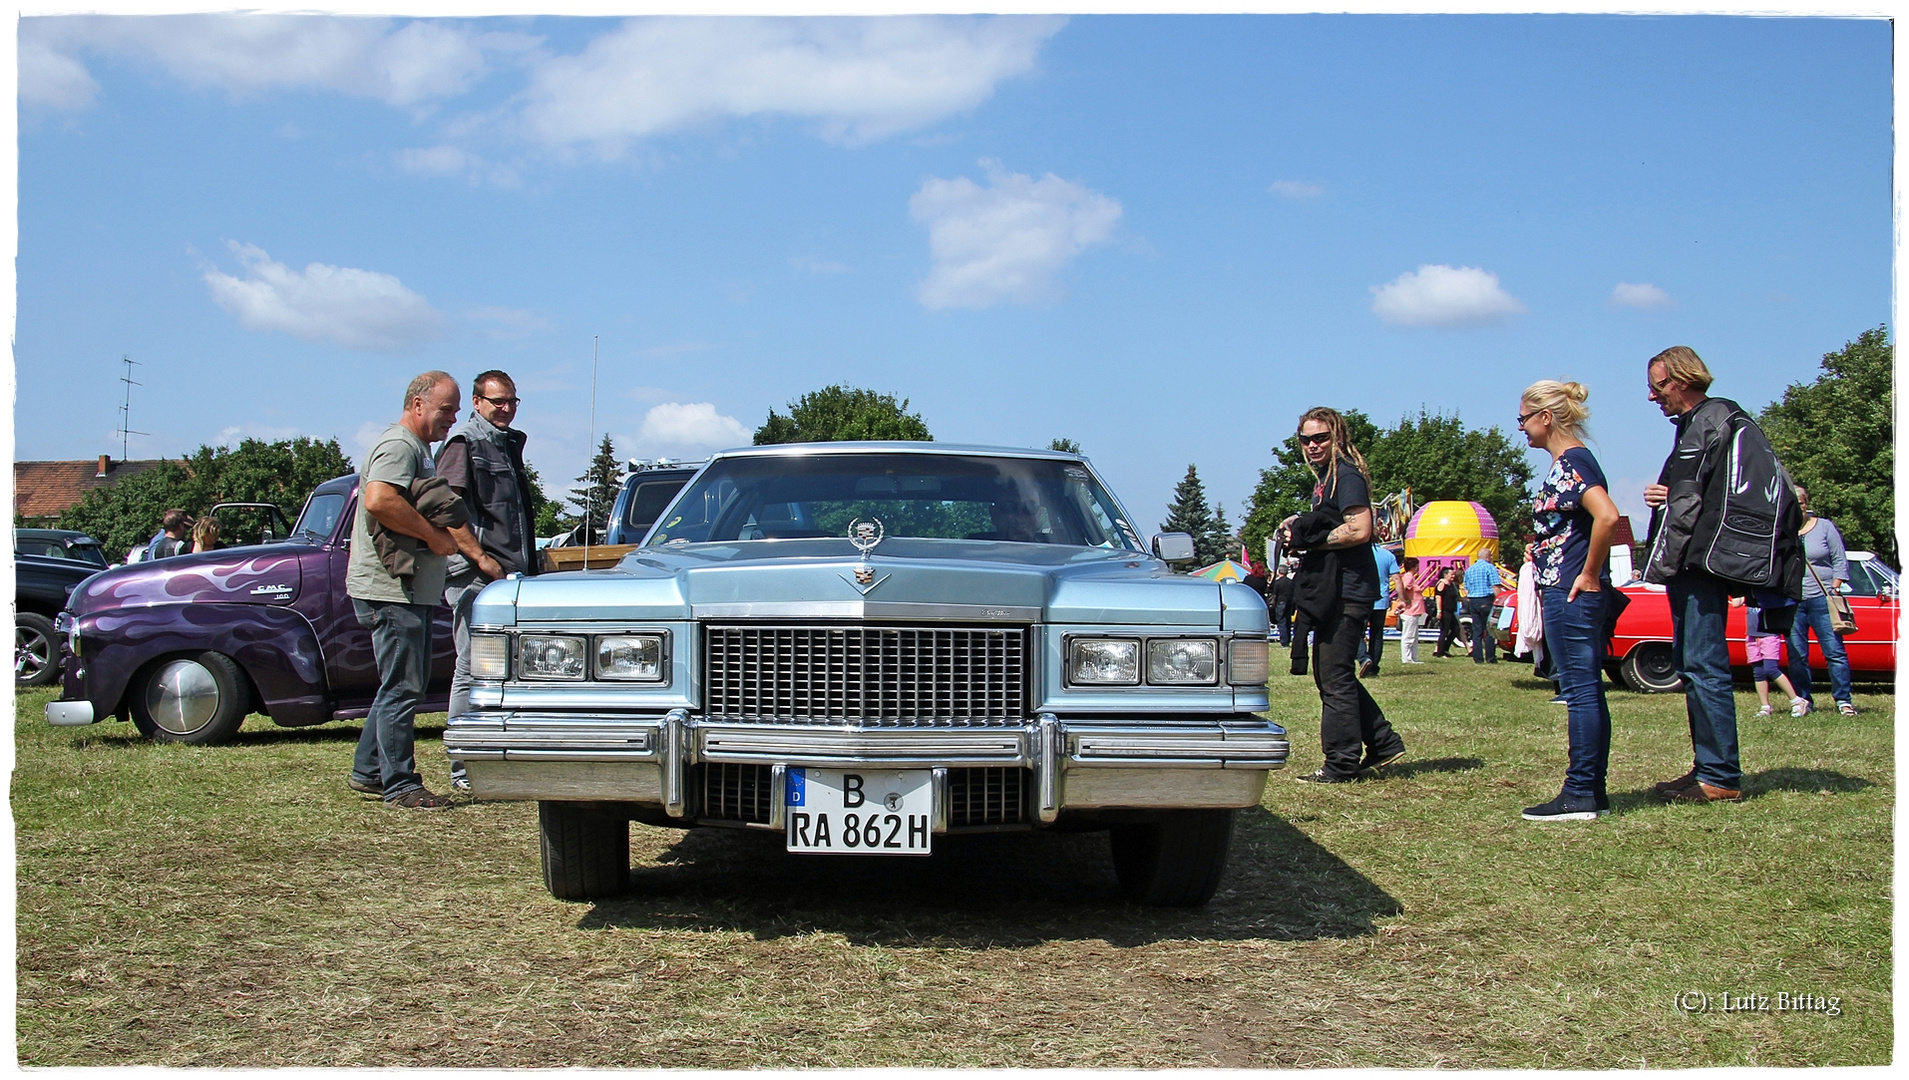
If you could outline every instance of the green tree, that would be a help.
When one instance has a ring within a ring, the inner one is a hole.
[[[98,539],[110,557],[118,557],[151,537],[165,511],[176,507],[197,515],[219,502],[267,502],[277,504],[290,520],[296,517],[313,488],[324,481],[353,472],[352,464],[335,439],[322,441],[302,437],[272,442],[246,438],[235,448],[202,446],[193,454],[161,464],[110,486],[94,489],[59,517],[58,527],[84,531]]]
[[[1432,414],[1422,408],[1416,416],[1405,416],[1392,428],[1380,429],[1360,411],[1345,412],[1351,442],[1365,455],[1371,475],[1371,490],[1374,500],[1407,487],[1418,505],[1441,499],[1476,501],[1490,512],[1500,531],[1502,558],[1514,564],[1522,558],[1523,539],[1531,530],[1530,487],[1534,475],[1524,454],[1497,428],[1468,430],[1457,415]],[[1274,449],[1275,465],[1262,471],[1240,533],[1249,550],[1259,552],[1273,527],[1286,517],[1308,509],[1315,480],[1294,435]]]
[[[1211,526],[1205,538],[1204,547],[1196,543],[1196,551],[1204,551],[1211,556],[1202,555],[1203,566],[1223,559],[1235,556],[1239,553],[1238,540],[1225,515],[1223,504],[1216,504]]]
[[[1901,565],[1893,522],[1893,346],[1886,326],[1878,326],[1821,359],[1822,373],[1813,382],[1790,384],[1780,400],[1765,408],[1759,421],[1791,476],[1808,491],[1813,511],[1834,521],[1851,548],[1878,551],[1893,565]]]
[[[894,395],[833,385],[809,393],[790,403],[787,417],[772,409],[763,425],[755,432],[753,441],[756,446],[797,442],[877,440],[932,441],[932,436],[920,415],[906,412],[909,402]]]
[[[1196,561],[1201,565],[1207,565],[1224,556],[1223,548],[1216,547],[1216,528],[1224,528],[1223,520],[1217,522],[1209,507],[1203,485],[1197,473],[1197,466],[1190,464],[1185,476],[1176,487],[1167,518],[1160,526],[1160,532],[1181,532],[1189,534],[1194,540]]]
[[[1082,451],[1079,443],[1069,438],[1061,437],[1052,440],[1048,448],[1054,451],[1078,454]]]
[[[594,543],[606,527],[609,513],[620,490],[624,474],[619,464],[610,435],[606,432],[584,475],[575,478],[580,486],[571,489],[569,502],[578,512],[578,520],[587,520],[589,524],[586,531]]]

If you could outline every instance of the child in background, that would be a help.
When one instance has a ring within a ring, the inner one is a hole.
[[[1770,685],[1773,680],[1782,692],[1790,696],[1791,716],[1801,716],[1807,713],[1807,702],[1800,698],[1783,670],[1785,639],[1788,632],[1765,629],[1763,613],[1767,609],[1754,603],[1747,604],[1743,598],[1731,598],[1731,606],[1746,606],[1746,652],[1760,704],[1756,717],[1771,717],[1775,712],[1770,696]],[[1756,598],[1773,607],[1778,606],[1768,598],[1760,596]]]

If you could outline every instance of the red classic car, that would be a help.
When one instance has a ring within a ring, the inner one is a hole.
[[[1672,627],[1664,587],[1637,582],[1621,587],[1630,602],[1617,622],[1609,644],[1609,676],[1638,692],[1655,693],[1678,690],[1682,684],[1672,661]],[[1893,680],[1896,668],[1896,648],[1900,609],[1899,573],[1868,551],[1848,552],[1850,579],[1845,590],[1857,622],[1857,628],[1843,639],[1855,677]],[[1744,608],[1732,607],[1728,614],[1727,637],[1732,666],[1747,669]],[[1515,596],[1506,593],[1493,617],[1498,629],[1499,640],[1508,647],[1515,631],[1515,620],[1502,619],[1502,605],[1515,602]],[[1825,660],[1812,634],[1809,663],[1818,673],[1825,670]]]

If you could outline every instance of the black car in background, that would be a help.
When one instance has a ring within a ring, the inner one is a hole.
[[[108,565],[97,541],[83,533],[68,530],[16,529],[13,534],[16,569],[16,686],[37,686],[49,684],[58,676],[59,647],[52,622],[75,587]]]

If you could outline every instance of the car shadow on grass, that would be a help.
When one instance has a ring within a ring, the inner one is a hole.
[[[890,947],[1023,947],[1056,940],[1101,940],[1123,948],[1161,940],[1306,940],[1374,934],[1374,920],[1401,913],[1400,904],[1356,870],[1277,815],[1256,807],[1237,814],[1228,871],[1210,904],[1198,909],[1150,908],[1127,902],[1118,889],[1105,832],[946,835],[935,837],[935,854],[926,858],[791,855],[776,834],[715,829],[689,830],[664,849],[652,865],[636,865],[630,895],[597,902],[578,923],[584,929],[612,927],[743,932],[763,940],[818,932],[839,934],[854,943]],[[632,846],[642,846],[641,825]]]

